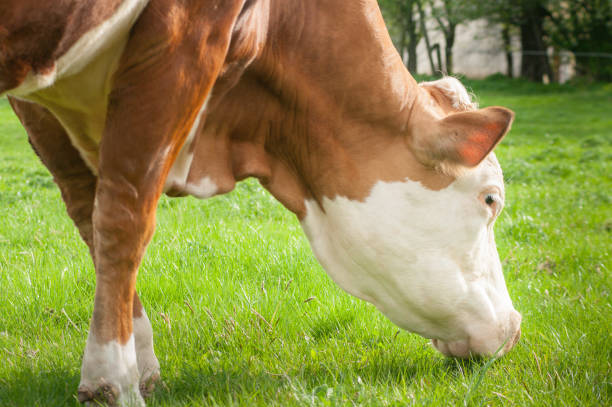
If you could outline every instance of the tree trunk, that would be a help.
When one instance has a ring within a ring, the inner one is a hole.
[[[513,55],[511,47],[511,43],[510,28],[508,24],[503,24],[502,29],[502,36],[504,47],[506,58],[507,67],[507,71],[506,75],[510,78],[514,78],[514,64]]]
[[[450,76],[453,72],[453,57],[452,50],[455,38],[455,30],[458,23],[456,19],[457,17],[454,11],[450,0],[443,0],[443,16],[439,15],[435,17],[439,27],[443,34],[445,39],[445,74]],[[446,20],[448,25],[443,22]]]
[[[435,51],[438,63],[438,72],[441,74],[443,70],[442,65],[442,61],[441,56],[440,47],[439,43],[437,43],[432,46],[432,52]]]
[[[608,54],[612,53],[612,31],[610,28],[610,21],[612,21],[612,4],[608,1],[603,1],[597,2],[593,0],[585,3],[591,3],[591,7],[585,10],[582,25],[582,29],[578,28],[578,22],[574,22],[576,42],[571,50],[578,53],[586,53],[583,55],[576,55],[576,70],[577,74],[591,79],[608,82],[612,80],[612,60],[603,56],[587,55],[591,53],[597,53]]]
[[[403,62],[406,66],[406,57],[405,53],[406,49],[406,30],[404,27],[405,24],[402,20],[401,28],[402,26],[400,42],[399,46],[400,50],[400,55]]]
[[[416,51],[419,38],[417,32],[417,26],[414,19],[414,5],[413,1],[407,1],[406,10],[406,30],[408,34],[408,69],[411,74],[417,74],[417,51]]]
[[[559,51],[555,46],[553,49],[551,68],[552,73],[551,82],[554,82],[559,83],[561,78],[560,79],[561,64],[562,66],[561,56]]]
[[[522,54],[521,57],[521,76],[530,80],[537,82],[542,82],[545,74],[552,80],[552,72],[546,52],[546,48],[543,42],[543,37],[544,31],[543,27],[545,12],[541,5],[528,2],[523,4],[522,13],[522,18],[520,26]]]
[[[436,69],[434,63],[430,42],[427,29],[425,24],[426,18],[422,5],[420,0],[416,1],[418,11],[421,30],[423,36],[425,40],[427,51],[428,58],[430,65],[431,74],[436,76]]]
[[[452,49],[454,45],[455,35],[455,30],[456,26],[449,23],[448,32],[445,33],[445,43],[446,41],[445,50],[446,71],[446,75],[452,75],[454,67],[453,66],[453,54]]]

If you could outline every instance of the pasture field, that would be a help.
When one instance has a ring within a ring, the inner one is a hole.
[[[269,406],[334,405],[534,405],[569,406],[612,405],[612,102],[612,85],[547,86],[497,78],[480,81],[467,81],[482,105],[506,105],[517,112],[514,128],[497,150],[507,183],[507,205],[496,225],[497,241],[510,294],[516,307],[523,315],[522,338],[513,352],[498,360],[455,360],[442,357],[422,337],[399,330],[370,305],[349,296],[332,283],[313,256],[297,220],[254,181],[242,182],[231,194],[207,200],[161,198],[157,230],[139,273],[138,288],[153,325],[156,351],[161,363],[163,382],[147,405],[154,406],[255,405]],[[28,145],[25,134],[5,100],[0,100],[0,406],[75,406],[80,364],[92,308],[94,273],[87,249],[67,216],[53,181]]]

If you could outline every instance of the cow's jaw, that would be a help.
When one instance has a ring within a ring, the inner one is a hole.
[[[306,201],[307,213],[301,223],[317,257],[332,279],[349,293],[372,303],[392,321],[403,328],[435,340],[434,344],[444,354],[465,357],[474,354],[491,355],[501,347],[501,353],[508,351],[514,344],[521,316],[514,310],[506,288],[494,240],[490,215],[477,197],[484,186],[493,186],[503,191],[501,171],[493,155],[478,167],[464,174],[446,188],[436,192],[408,179],[402,182],[378,182],[363,201],[350,200],[344,197],[323,198],[321,205],[313,201]]]

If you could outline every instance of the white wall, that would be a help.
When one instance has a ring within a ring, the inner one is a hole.
[[[461,74],[473,78],[482,78],[497,73],[506,74],[507,70],[503,43],[500,25],[492,25],[485,20],[481,19],[459,25],[456,29],[455,43],[453,48],[454,68],[453,74]],[[437,43],[440,45],[440,54],[443,62],[441,67],[445,67],[445,57],[444,53],[445,43],[444,36],[437,28],[435,23],[431,19],[427,27],[431,46]],[[432,74],[426,50],[425,40],[421,39],[417,48],[417,73],[422,74]],[[561,54],[560,79],[562,83],[570,79],[574,74],[572,53],[565,52]],[[516,78],[520,73],[521,54],[520,38],[516,34],[512,39],[511,49],[513,50],[513,72]],[[437,57],[434,51],[434,64],[437,70],[438,63]],[[552,50],[549,50],[549,55],[552,55]]]
[[[497,73],[506,73],[506,62],[501,35],[501,29],[498,25],[492,26],[485,20],[481,19],[460,25],[456,29],[455,43],[453,48],[454,66],[454,74],[463,74],[470,77],[481,78]],[[417,47],[418,73],[431,75],[431,71],[424,39],[422,39]],[[445,65],[444,58],[445,43],[443,34],[436,29],[435,25],[431,24],[428,29],[431,45],[439,43],[443,69]],[[514,65],[514,72],[518,73],[520,66],[520,55],[515,52]],[[520,49],[520,44],[513,44],[513,49]],[[437,58],[434,52],[434,64],[437,69]],[[518,43],[518,38],[513,40]]]

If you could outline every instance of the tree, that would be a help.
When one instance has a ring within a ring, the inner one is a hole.
[[[417,68],[417,54],[416,49],[421,37],[421,33],[418,29],[418,24],[416,20],[415,6],[420,0],[378,0],[386,20],[394,34],[396,46],[401,56],[411,73],[416,74]],[[405,58],[406,53],[408,57],[406,62]]]
[[[436,21],[439,29],[442,32],[445,39],[445,66],[446,74],[453,74],[453,54],[452,50],[455,40],[455,35],[457,26],[474,17],[478,2],[473,0],[429,0],[432,14]]]
[[[492,23],[501,24],[506,50],[510,46],[510,33],[514,26],[519,30],[521,42],[521,76],[534,81],[542,81],[544,76],[548,76],[549,80],[554,80],[556,76],[547,54],[549,47],[559,50],[567,50],[575,53],[576,69],[577,75],[605,81],[612,80],[612,61],[609,56],[612,52],[612,5],[610,0],[490,0],[483,2],[479,2],[478,12]],[[506,51],[509,67],[513,62],[511,53]]]
[[[474,14],[485,18],[492,24],[500,26],[507,66],[507,75],[512,77],[514,60],[511,42],[511,34],[515,29],[520,33],[521,53],[521,76],[540,83],[546,74],[552,81],[552,70],[549,63],[547,53],[548,44],[546,32],[544,26],[546,11],[544,5],[547,0],[491,0],[484,2],[473,0],[477,5]]]
[[[575,53],[576,69],[577,75],[597,80],[608,81],[612,80],[612,60],[610,56],[612,52],[612,6],[610,0],[575,0],[571,1],[549,0],[545,13],[548,20],[548,30],[551,36],[552,43],[559,47]]]
[[[435,75],[437,71],[434,64],[433,55],[432,57],[433,48],[430,43],[429,37],[426,26],[426,15],[421,1],[417,1],[417,7],[419,15],[419,21],[422,35],[425,40],[428,58],[430,64],[430,68],[432,75]],[[439,49],[438,51],[438,57],[439,55]]]
[[[519,26],[521,35],[521,76],[533,81],[542,82],[545,74],[552,81],[553,75],[547,53],[548,45],[545,40],[545,34],[544,25],[547,12],[545,5],[545,1],[539,0],[521,0],[521,5]]]
[[[511,78],[514,77],[514,58],[512,46],[512,37],[520,21],[518,17],[520,14],[520,5],[517,1],[505,0],[490,0],[485,2],[476,0],[473,0],[475,3],[473,19],[484,18],[491,24],[501,27],[501,33],[503,44],[503,48],[506,59],[506,66],[507,76]]]
[[[514,78],[514,60],[512,47],[511,40],[511,25],[506,23],[502,23],[502,37],[506,62],[507,70],[506,75],[510,78]]]

